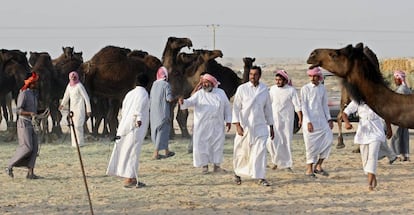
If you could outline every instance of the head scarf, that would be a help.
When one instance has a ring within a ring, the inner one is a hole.
[[[163,66],[159,68],[156,75],[157,80],[164,79],[162,80],[167,80],[168,78],[168,70]]]
[[[79,83],[79,77],[77,72],[75,71],[73,71],[69,73],[69,84],[70,86],[74,86]]]
[[[287,73],[285,70],[278,70],[274,73],[276,73],[276,75],[280,75],[281,76],[286,80],[288,85],[292,86],[292,82]]]
[[[405,85],[406,85],[405,79],[406,75],[404,71],[398,70],[396,71],[394,71],[394,78],[396,78],[400,80],[401,80],[402,84]]]
[[[213,76],[209,74],[205,74],[201,76],[202,79],[210,81],[213,85],[213,86],[217,88],[220,83],[221,82],[218,82],[216,78]]]
[[[36,72],[32,72],[32,75],[25,80],[24,79],[24,84],[22,88],[21,89],[22,91],[27,89],[31,83],[33,83],[37,82],[39,77]]]
[[[323,80],[323,76],[322,72],[319,67],[315,67],[315,68],[308,70],[307,73],[309,76],[319,76],[319,81],[322,81]]]

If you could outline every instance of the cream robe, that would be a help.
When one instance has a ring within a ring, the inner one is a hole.
[[[328,158],[330,153],[331,147],[333,140],[333,134],[328,122],[331,118],[328,106],[327,93],[324,84],[315,85],[311,83],[308,83],[301,88],[301,96],[303,119],[302,126],[303,136],[306,148],[306,164],[316,163],[320,159],[324,159]],[[307,129],[308,122],[311,122],[313,126],[313,132],[309,132]]]
[[[189,98],[184,100],[183,106],[182,104],[180,109],[187,109],[190,107],[194,107],[194,121],[193,144],[193,163],[195,167],[199,167],[204,166],[210,163],[217,164],[221,164],[223,160],[223,151],[225,136],[225,123],[231,123],[231,105],[224,91],[219,88],[213,88],[211,92],[207,92],[201,89]]]
[[[61,105],[67,109],[70,101],[70,106],[69,110],[73,112],[73,124],[78,142],[79,146],[84,145],[84,128],[85,118],[86,112],[91,112],[90,100],[86,91],[83,85],[80,82],[73,86],[67,85]],[[76,142],[74,134],[71,128],[71,143],[73,147],[76,147]],[[61,120],[66,120],[65,118]],[[85,109],[86,106],[86,111]]]
[[[275,136],[272,141],[269,137],[267,144],[267,148],[270,154],[271,162],[281,168],[290,168],[293,164],[291,152],[291,142],[293,137],[294,117],[295,112],[301,111],[301,107],[299,98],[295,88],[289,85],[284,85],[282,88],[275,85],[270,88],[269,92],[272,106],[274,125],[273,127]]]
[[[248,176],[254,178],[264,179],[266,172],[266,142],[269,135],[269,125],[273,125],[273,119],[270,98],[267,86],[265,84],[261,83],[255,88],[251,82],[249,82],[239,86],[234,97],[233,106],[232,122],[234,123],[239,122],[244,131],[244,136],[235,135],[234,146],[233,162],[235,174],[241,176]]]
[[[122,137],[116,141],[109,163],[106,174],[109,175],[118,176],[126,178],[137,178],[137,174],[141,149],[149,124],[149,99],[147,91],[143,87],[137,86],[136,88],[127,93],[122,103],[121,118],[117,131],[117,136]],[[135,125],[137,121],[141,121],[142,123],[141,127],[136,127]]]

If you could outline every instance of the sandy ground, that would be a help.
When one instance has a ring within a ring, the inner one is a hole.
[[[87,145],[80,149],[87,177],[87,182],[93,207],[95,214],[306,214],[414,214],[414,205],[411,201],[414,197],[414,162],[397,162],[390,166],[386,157],[378,163],[378,187],[372,192],[367,191],[367,180],[362,170],[360,155],[351,152],[355,147],[353,143],[353,131],[346,133],[345,138],[346,149],[336,149],[336,129],[331,155],[325,163],[325,169],[331,174],[327,177],[320,176],[316,179],[310,179],[304,176],[305,164],[305,150],[301,132],[295,134],[293,144],[294,172],[267,169],[267,179],[273,185],[269,187],[259,186],[256,180],[244,178],[241,186],[234,185],[232,170],[232,157],[234,129],[226,137],[223,167],[230,172],[223,174],[201,174],[201,169],[192,167],[192,155],[187,153],[188,139],[178,138],[170,141],[170,148],[176,152],[176,156],[162,160],[151,160],[153,146],[148,139],[144,143],[140,159],[139,180],[144,182],[149,186],[138,189],[124,189],[120,178],[106,176],[105,172],[114,143],[106,139],[87,141]],[[69,135],[67,135],[52,143],[42,144],[36,166],[36,174],[45,178],[38,180],[25,180],[26,170],[15,168],[15,176],[13,180],[5,174],[4,168],[0,174],[0,214],[91,214],[76,147],[70,147]],[[0,129],[0,166],[5,168],[17,145],[16,141],[7,143],[3,142],[4,129]],[[294,83],[305,83],[307,78],[294,81]],[[267,78],[267,83],[271,83],[271,79]],[[304,71],[301,67],[298,72]]]

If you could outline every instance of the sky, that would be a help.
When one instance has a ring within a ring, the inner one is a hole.
[[[146,51],[155,56],[161,58],[168,36],[191,38],[194,49],[221,49],[225,57],[240,58],[245,57],[306,58],[314,48],[341,48],[349,44],[355,45],[361,41],[373,50],[379,58],[398,57],[414,57],[414,0],[348,0],[344,1],[334,0],[259,0],[252,1],[240,0],[150,0],[146,1],[138,0],[72,0],[68,1],[50,0],[14,0],[3,2],[0,12],[0,48],[9,49],[19,49],[23,51],[47,51],[55,58],[62,54],[62,46],[73,46],[76,52],[82,51],[84,60],[88,60],[103,47],[111,45]],[[181,51],[192,52],[188,48]]]

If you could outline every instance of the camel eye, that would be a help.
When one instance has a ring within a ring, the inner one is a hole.
[[[328,54],[330,55],[329,56],[334,60],[338,57],[338,54],[336,52],[332,52]]]

